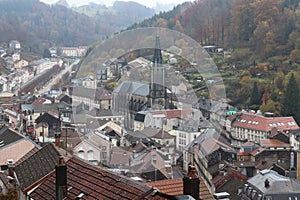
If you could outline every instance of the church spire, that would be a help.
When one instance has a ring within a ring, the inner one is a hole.
[[[161,65],[162,63],[162,55],[160,47],[160,41],[158,33],[156,36],[155,48],[154,53],[154,60],[153,58],[154,67],[158,66],[156,65]]]
[[[168,107],[168,103],[166,99],[167,97],[166,89],[165,84],[165,71],[162,60],[162,54],[160,44],[160,39],[158,33],[157,33],[156,37],[153,61],[151,68],[151,82],[149,86],[150,91],[148,103],[149,107],[152,107],[152,109],[156,109],[153,107],[166,108]]]

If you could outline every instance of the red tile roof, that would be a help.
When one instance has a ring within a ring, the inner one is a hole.
[[[248,152],[239,152],[238,151],[237,156],[249,156],[251,154]]]
[[[47,100],[44,98],[40,98],[36,99],[33,103],[34,104],[42,104]]]
[[[240,113],[232,123],[232,127],[239,127],[247,129],[256,130],[267,132],[271,131],[273,127],[274,128],[278,128],[276,129],[280,131],[294,130],[299,129],[299,127],[295,121],[293,117],[267,117],[245,113]]]
[[[150,112],[154,115],[165,115],[167,119],[182,118],[186,118],[192,113],[192,109],[178,110],[179,109],[175,110],[158,110],[152,111]]]
[[[159,191],[165,194],[172,195],[183,195],[183,180],[180,178],[178,179],[163,180],[154,182],[148,182],[147,184],[152,187],[156,187]],[[213,199],[212,195],[210,194],[209,190],[202,179],[202,178],[199,177],[200,181],[200,189],[199,194],[200,192],[200,199],[207,200]]]
[[[261,139],[260,142],[260,146],[268,148],[276,147],[280,147],[282,148],[286,147],[286,148],[290,147],[290,144],[288,144],[276,139]]]
[[[103,200],[108,199],[120,199],[124,200],[128,199],[137,199],[144,200],[149,199],[160,200],[165,199],[157,194],[155,194],[154,189],[148,186],[130,179],[104,170],[96,166],[90,164],[76,157],[73,157],[67,161],[67,182],[68,194],[66,200],[76,199],[79,194],[83,193],[86,195],[81,199],[90,200],[99,199]],[[33,191],[29,196],[36,200],[45,199],[50,200],[55,199],[55,170],[50,175],[48,179],[46,180]]]
[[[265,148],[261,147],[255,149],[251,152],[249,153],[253,156],[254,156],[259,153],[265,150]]]
[[[255,144],[255,143],[250,141],[248,141],[244,143],[243,142],[242,147],[247,147],[256,145]]]

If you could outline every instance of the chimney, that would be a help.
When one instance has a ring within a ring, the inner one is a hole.
[[[200,199],[199,194],[199,189],[200,191],[199,184],[200,186],[200,181],[197,175],[197,172],[195,166],[191,166],[190,164],[187,175],[184,177],[183,178],[183,189],[184,195],[190,195],[197,200],[199,200]]]
[[[64,161],[64,158],[62,156],[59,158],[59,162],[55,169],[56,169],[56,200],[62,200],[66,197],[67,193],[67,168]]]
[[[14,174],[14,167],[15,167],[12,159],[8,159],[7,167],[8,171],[8,175],[13,178],[15,177]]]
[[[269,188],[270,187],[270,183],[268,179],[266,179],[264,183],[265,187],[265,188]]]
[[[56,147],[60,147],[60,141],[61,133],[60,132],[56,132],[55,135],[55,145]]]

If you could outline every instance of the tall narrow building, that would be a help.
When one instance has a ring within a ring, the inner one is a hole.
[[[160,47],[160,42],[158,34],[156,37],[156,41],[155,45],[153,62],[151,68],[151,81],[149,85],[149,104],[147,105],[153,109],[164,109],[168,108],[167,93],[166,94],[165,79],[165,69],[162,63],[162,55]]]

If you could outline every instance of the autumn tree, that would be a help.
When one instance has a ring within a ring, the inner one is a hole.
[[[234,34],[232,36],[236,38],[238,42],[242,42],[249,41],[253,34],[254,28],[255,30],[253,18],[254,20],[254,10],[253,6],[254,0],[235,0],[232,7],[231,12],[233,24],[232,22],[232,29]]]
[[[268,100],[266,104],[262,104],[259,108],[262,113],[269,112],[270,112],[274,113],[276,110],[276,103],[272,100]]]

